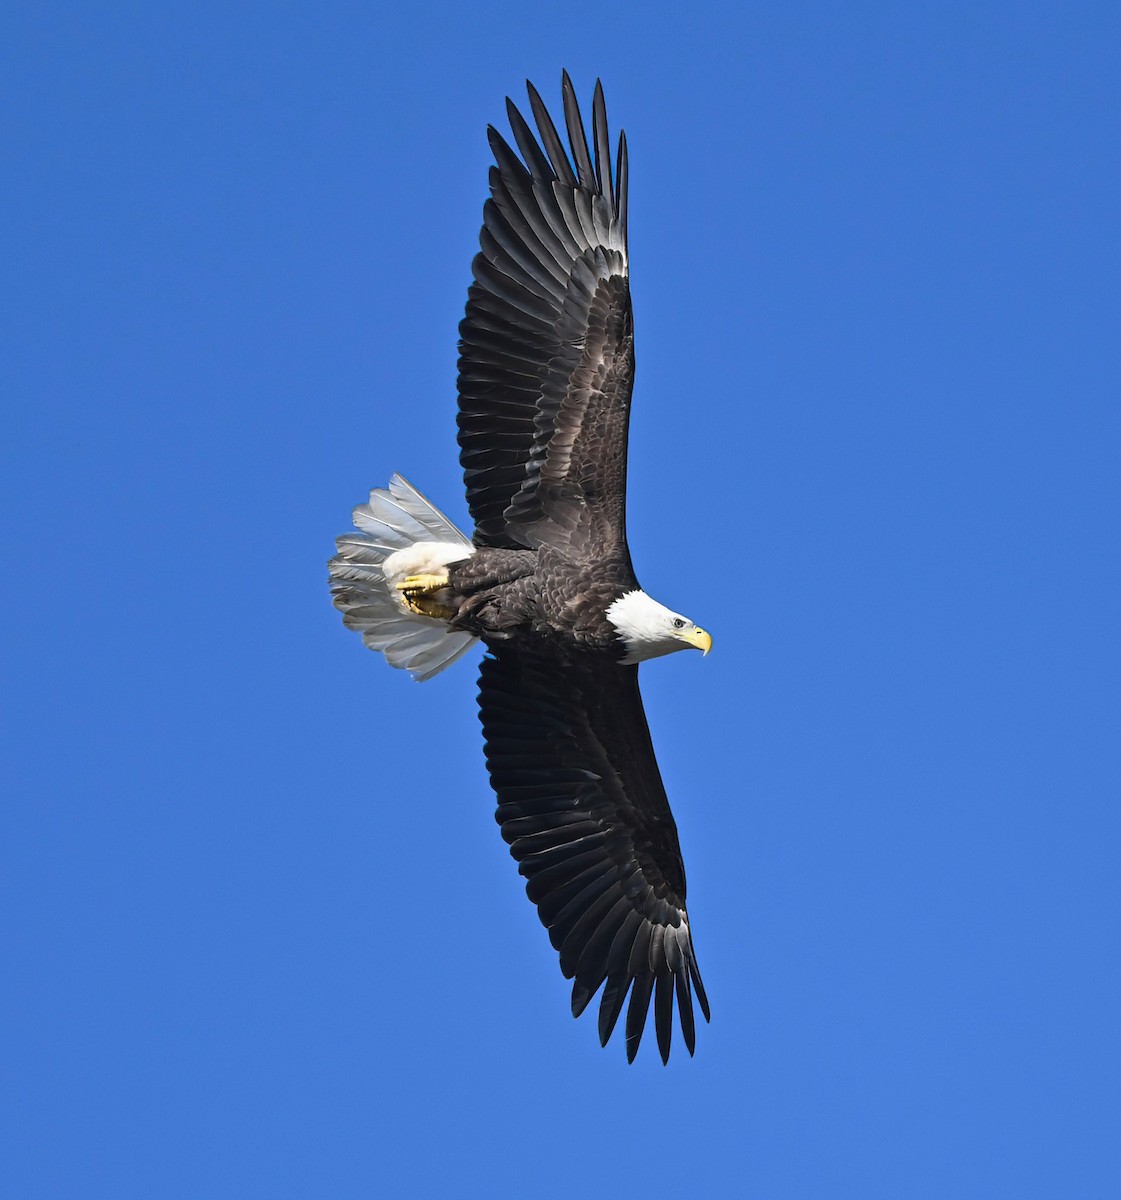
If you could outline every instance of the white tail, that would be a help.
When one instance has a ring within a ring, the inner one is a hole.
[[[410,611],[395,585],[408,575],[434,572],[475,552],[471,542],[437,509],[401,476],[394,474],[387,489],[373,489],[368,503],[353,509],[355,530],[337,538],[338,555],[329,562],[330,584],[335,606],[342,612],[345,626],[361,633],[366,646],[382,652],[392,666],[408,670],[418,682],[432,677],[467,652],[477,639],[472,634],[451,630],[444,620]]]

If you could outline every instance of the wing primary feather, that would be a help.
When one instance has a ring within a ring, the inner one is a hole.
[[[572,199],[588,246],[596,247],[607,233],[596,228],[594,212],[594,203],[595,197],[589,192],[581,190],[572,193]]]
[[[672,973],[663,967],[656,976],[654,1007],[655,1027],[658,1047],[663,1064],[667,1064],[669,1059],[672,1036],[674,986]]]
[[[632,1063],[637,1052],[644,1027],[654,980],[648,966],[651,938],[653,929],[648,920],[644,918],[634,938],[627,966],[627,973],[634,979],[629,1000],[625,1028],[627,1061]]]
[[[630,985],[631,977],[628,967],[631,947],[644,922],[641,913],[632,908],[625,916],[614,936],[607,954],[608,980],[601,997],[598,1024],[601,1045],[606,1045],[621,1012]]]
[[[582,119],[573,85],[566,70],[562,74],[562,100],[569,140],[580,186],[592,193],[598,192],[594,171],[590,157]]]
[[[689,988],[689,977],[688,972],[684,970],[674,974],[677,994],[677,1003],[680,1027],[685,1044],[691,1057],[695,1050],[695,1026],[692,1005],[692,1000]]]
[[[644,1029],[654,982],[653,975],[647,973],[636,976],[632,989],[627,1014],[625,1030],[626,1036],[626,1051],[628,1063],[632,1063],[637,1054]]]
[[[612,212],[614,212],[614,195],[612,181],[610,144],[604,96],[601,82],[598,78],[595,85],[593,104],[593,139],[595,158],[595,170],[600,189]]]
[[[574,980],[571,1001],[571,1010],[574,1018],[580,1017],[586,1009],[589,1002],[594,996],[596,991],[603,982],[604,977],[600,977],[593,987],[580,979]]]
[[[541,213],[557,240],[567,253],[569,260],[579,259],[585,248],[584,234],[576,214],[573,199],[574,191],[557,182],[551,185],[550,200],[542,203]]]
[[[688,960],[688,968],[697,1000],[706,1021],[710,1021],[710,1010],[708,1001],[699,972],[694,955],[691,948]]]
[[[631,982],[630,977],[624,973],[609,974],[601,996],[598,1017],[598,1033],[601,1046],[606,1046],[615,1027],[625,1002]]]
[[[664,958],[663,947],[665,932],[665,927],[660,923],[652,923],[647,954],[646,970],[652,975],[656,974],[664,965]]]
[[[666,928],[663,939],[663,952],[666,964],[672,972],[676,974],[685,969],[684,960],[678,938],[678,928],[671,926]]]
[[[566,285],[569,273],[568,256],[556,235],[536,206],[536,202],[522,206],[503,180],[494,190],[491,198],[488,202],[496,208],[514,236],[520,240],[533,253],[560,284]]]
[[[566,933],[559,947],[562,974],[567,978],[573,978],[588,988],[588,996],[592,995],[607,976],[607,966],[600,942],[599,952],[589,955],[588,950],[600,928],[605,927],[610,930],[620,922],[616,912],[620,903],[617,888],[608,886],[602,894],[586,904],[582,913]]]
[[[481,244],[485,233],[493,238],[500,248],[523,268],[529,272],[560,302],[563,298],[567,277],[561,277],[559,267],[543,247],[535,249],[536,237],[531,234],[532,240],[526,239],[525,230],[515,230],[496,199],[490,198],[484,207],[484,216],[486,223],[480,234]]]
[[[542,142],[559,181],[569,187],[576,187],[578,183],[559,135],[548,111],[534,85],[527,79],[526,84],[532,112],[540,133]]]
[[[488,141],[501,175],[506,175],[527,188],[532,188],[532,176],[526,166],[509,145],[498,130],[492,125],[488,125],[487,130]]]
[[[551,943],[559,953],[568,934],[588,908],[606,892],[610,891],[617,881],[618,869],[613,867],[605,874],[600,874],[597,868],[590,868],[579,877],[552,894],[539,906],[539,916],[547,926]]]
[[[563,220],[573,244],[577,249],[573,256],[577,263],[581,261],[584,250],[595,237],[594,227],[590,215],[589,196],[580,190],[565,190],[554,184],[554,193],[557,211]],[[581,200],[587,208],[587,223],[581,220],[580,212]]]
[[[581,995],[580,1013],[608,975],[606,948],[629,906],[625,897],[621,898],[613,891],[609,891],[588,908],[566,937],[560,949],[563,975],[574,978],[573,999],[574,1015],[580,1015],[575,1009]]]
[[[612,963],[609,951],[616,934],[625,922],[628,914],[634,910],[628,897],[616,895],[609,910],[598,921],[594,930],[588,933],[581,948],[576,962],[575,977],[582,978],[601,971],[604,977],[609,973]],[[566,943],[562,948],[562,952],[575,949]],[[579,927],[573,927],[573,937],[579,932]]]
[[[556,178],[555,173],[524,118],[510,97],[506,101],[508,118],[518,147],[532,176],[537,180],[550,181]]]
[[[615,176],[617,221],[624,247],[627,243],[628,176],[629,178],[627,146],[625,131],[620,131],[618,148],[616,172]]]

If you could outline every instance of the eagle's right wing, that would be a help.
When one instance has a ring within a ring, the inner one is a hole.
[[[560,959],[563,975],[574,980],[571,1009],[578,1017],[601,986],[598,1033],[605,1045],[630,992],[625,1034],[628,1061],[636,1054],[653,993],[657,1042],[664,1062],[669,1056],[675,994],[682,1034],[690,1054],[694,1051],[693,991],[707,1021],[709,1008],[696,962],[685,902],[685,878],[676,829],[656,762],[638,686],[637,668],[592,655],[560,654],[512,641],[494,647],[482,664],[479,699],[489,774],[498,798],[497,820]]]
[[[488,133],[497,164],[490,172],[491,199],[487,201],[461,335],[459,369],[459,443],[477,544],[510,548],[561,545],[586,558],[625,551],[625,500],[627,433],[634,368],[633,337],[627,258],[627,159],[625,138],[620,135],[614,179],[602,89],[597,82],[593,107],[593,162],[571,82],[563,75],[563,103],[572,161],[535,88],[527,84],[539,139],[509,100],[507,112],[522,159],[492,127]]]

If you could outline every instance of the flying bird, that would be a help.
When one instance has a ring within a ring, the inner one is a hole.
[[[506,105],[517,151],[491,126],[487,132],[495,160],[460,338],[458,440],[474,534],[469,538],[398,474],[353,512],[355,529],[341,536],[329,565],[334,603],[365,644],[424,681],[482,642],[485,649],[478,690],[486,763],[497,800],[496,819],[572,987],[572,1012],[579,1017],[599,990],[599,1038],[605,1046],[625,1005],[626,1057],[633,1062],[653,999],[655,1032],[662,1061],[669,1060],[675,1000],[682,1037],[690,1055],[695,1047],[694,997],[707,1021],[710,1010],[696,962],[678,834],[659,772],[639,690],[638,663],[686,648],[710,651],[711,635],[640,589],[624,530],[628,424],[635,365],[627,247],[628,156],[625,135],[619,136],[613,168],[602,87],[595,84],[590,148],[571,80],[564,73],[561,92],[568,149],[534,86],[526,84],[535,132],[511,100]]]

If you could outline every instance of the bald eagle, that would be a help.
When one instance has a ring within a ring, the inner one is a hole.
[[[340,536],[329,570],[334,603],[365,643],[421,681],[436,675],[481,640],[485,648],[478,693],[487,767],[497,799],[497,821],[572,987],[572,1012],[578,1017],[600,989],[599,1038],[605,1046],[627,1001],[626,1054],[633,1062],[653,997],[657,1041],[663,1062],[669,1058],[675,998],[684,1045],[695,1052],[694,995],[707,1021],[710,1012],[694,953],[679,840],[653,750],[638,685],[638,663],[685,648],[711,649],[709,633],[644,593],[635,576],[624,530],[627,441],[634,361],[627,241],[628,158],[625,136],[620,134],[613,171],[602,87],[594,87],[591,151],[570,78],[563,74],[562,98],[569,153],[536,89],[526,84],[536,134],[511,100],[506,108],[520,157],[492,126],[487,132],[495,160],[460,338],[458,439],[474,533],[470,540],[400,475],[353,511],[355,530]]]

